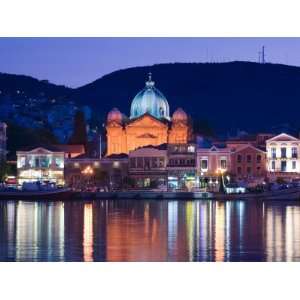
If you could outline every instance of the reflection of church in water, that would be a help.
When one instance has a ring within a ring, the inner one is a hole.
[[[169,111],[169,105],[167,100],[163,94],[155,87],[155,84],[151,77],[151,73],[149,73],[149,78],[144,89],[136,95],[131,104],[130,116],[129,118],[124,115],[116,108],[112,109],[108,114],[106,127],[107,133],[107,155],[125,153],[143,146],[151,145],[155,146],[167,143],[170,144],[186,144],[190,139],[192,134],[190,121],[186,113],[179,107],[170,118]]]

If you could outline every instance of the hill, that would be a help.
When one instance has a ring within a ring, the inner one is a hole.
[[[207,120],[220,132],[235,128],[247,130],[251,132],[268,130],[273,126],[286,123],[296,127],[300,127],[300,121],[298,114],[300,107],[300,68],[296,67],[276,64],[262,64],[247,62],[232,62],[228,63],[183,63],[165,64],[143,67],[138,67],[121,70],[111,73],[91,83],[73,91],[72,97],[78,101],[92,106],[103,119],[112,107],[117,107],[128,116],[131,102],[139,90],[143,88],[148,72],[151,71],[157,88],[162,91],[168,100],[172,112],[178,107],[182,107],[196,119]]]
[[[39,80],[29,76],[0,73],[0,90],[2,94],[8,94],[12,95],[19,94],[24,94],[28,97],[38,97],[42,96],[49,97],[63,97],[69,95],[72,91],[72,89],[61,85],[57,85],[53,84],[46,80]]]
[[[157,88],[165,95],[169,102],[171,113],[178,107],[182,107],[196,120],[201,120],[200,124],[210,124],[219,132],[226,132],[232,129],[242,129],[250,132],[267,131],[274,126],[287,124],[296,129],[300,128],[300,118],[298,117],[300,108],[300,68],[296,67],[276,64],[262,64],[247,62],[231,62],[229,63],[185,63],[163,64],[150,66],[129,68],[110,73],[84,86],[74,89],[63,86],[54,85],[45,80],[41,81],[28,76],[4,74],[0,72],[0,90],[3,94],[10,94],[13,101],[18,101],[19,96],[26,100],[30,97],[48,98],[50,102],[52,98],[61,99],[60,102],[73,101],[75,105],[87,105],[91,107],[97,124],[104,121],[108,112],[115,106],[128,116],[131,102],[135,95],[144,87],[148,72],[151,71]],[[48,109],[42,102],[41,107]]]

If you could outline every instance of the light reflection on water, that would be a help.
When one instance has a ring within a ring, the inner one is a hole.
[[[243,201],[170,201],[114,200],[105,201],[33,202],[17,201],[0,202],[0,261],[163,261],[300,261],[300,203]]]

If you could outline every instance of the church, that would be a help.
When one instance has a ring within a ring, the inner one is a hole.
[[[183,109],[178,108],[170,118],[170,111],[168,102],[165,96],[155,87],[155,83],[152,79],[151,73],[149,73],[149,77],[144,88],[132,100],[129,118],[123,114],[115,107],[108,113],[106,125],[107,139],[107,156],[114,154],[119,154],[123,153],[127,154],[131,151],[141,147],[150,145],[155,146],[163,144],[185,144],[191,140],[192,136],[192,130],[191,121]]]

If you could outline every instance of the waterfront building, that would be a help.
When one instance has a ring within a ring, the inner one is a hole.
[[[17,170],[18,182],[21,186],[25,182],[36,182],[38,181],[42,183],[55,183],[58,185],[64,185],[64,152],[59,151],[56,147],[50,146],[41,147],[25,150],[27,151],[17,151]]]
[[[254,146],[250,144],[245,144],[235,148],[231,148],[231,164],[230,173],[238,179],[243,180],[248,180],[259,179],[263,180],[266,175],[266,153],[264,150]]]
[[[231,171],[231,150],[225,145],[214,146],[208,145],[207,147],[203,146],[197,149],[197,173],[199,177],[200,185],[201,187],[218,185],[218,181],[221,174],[224,174]]]
[[[280,178],[289,179],[300,178],[300,163],[299,159],[300,141],[299,139],[293,136],[289,135],[285,133],[282,133],[266,141],[267,159],[267,165],[268,175],[271,180],[275,180],[280,177]]]
[[[192,143],[180,144],[168,144],[167,154],[168,158],[167,170],[168,172],[168,189],[184,189],[191,190],[198,187],[198,178],[196,172],[196,145]]]
[[[76,189],[86,189],[92,187],[98,187],[105,190],[117,189],[121,189],[125,185],[128,174],[128,156],[125,154],[113,155],[105,157],[101,159],[97,158],[92,158],[84,154],[74,158],[70,158],[65,160],[65,178],[67,185]]]
[[[6,161],[7,147],[6,149],[7,138],[6,131],[7,127],[6,123],[4,123],[0,122],[0,164]]]
[[[130,115],[129,119],[116,108],[113,109],[108,113],[106,125],[107,137],[107,155],[124,153],[128,154],[132,150],[149,145],[156,146],[167,143],[185,144],[190,141],[192,134],[192,128],[190,120],[185,112],[180,107],[175,111],[171,119],[170,115],[168,102],[166,98],[155,86],[150,73],[148,81],[146,83],[146,87],[137,94],[131,104]]]
[[[129,177],[132,182],[134,187],[141,188],[158,188],[162,189],[166,188],[167,182],[167,145],[163,144],[159,146],[146,146],[129,152]]]

